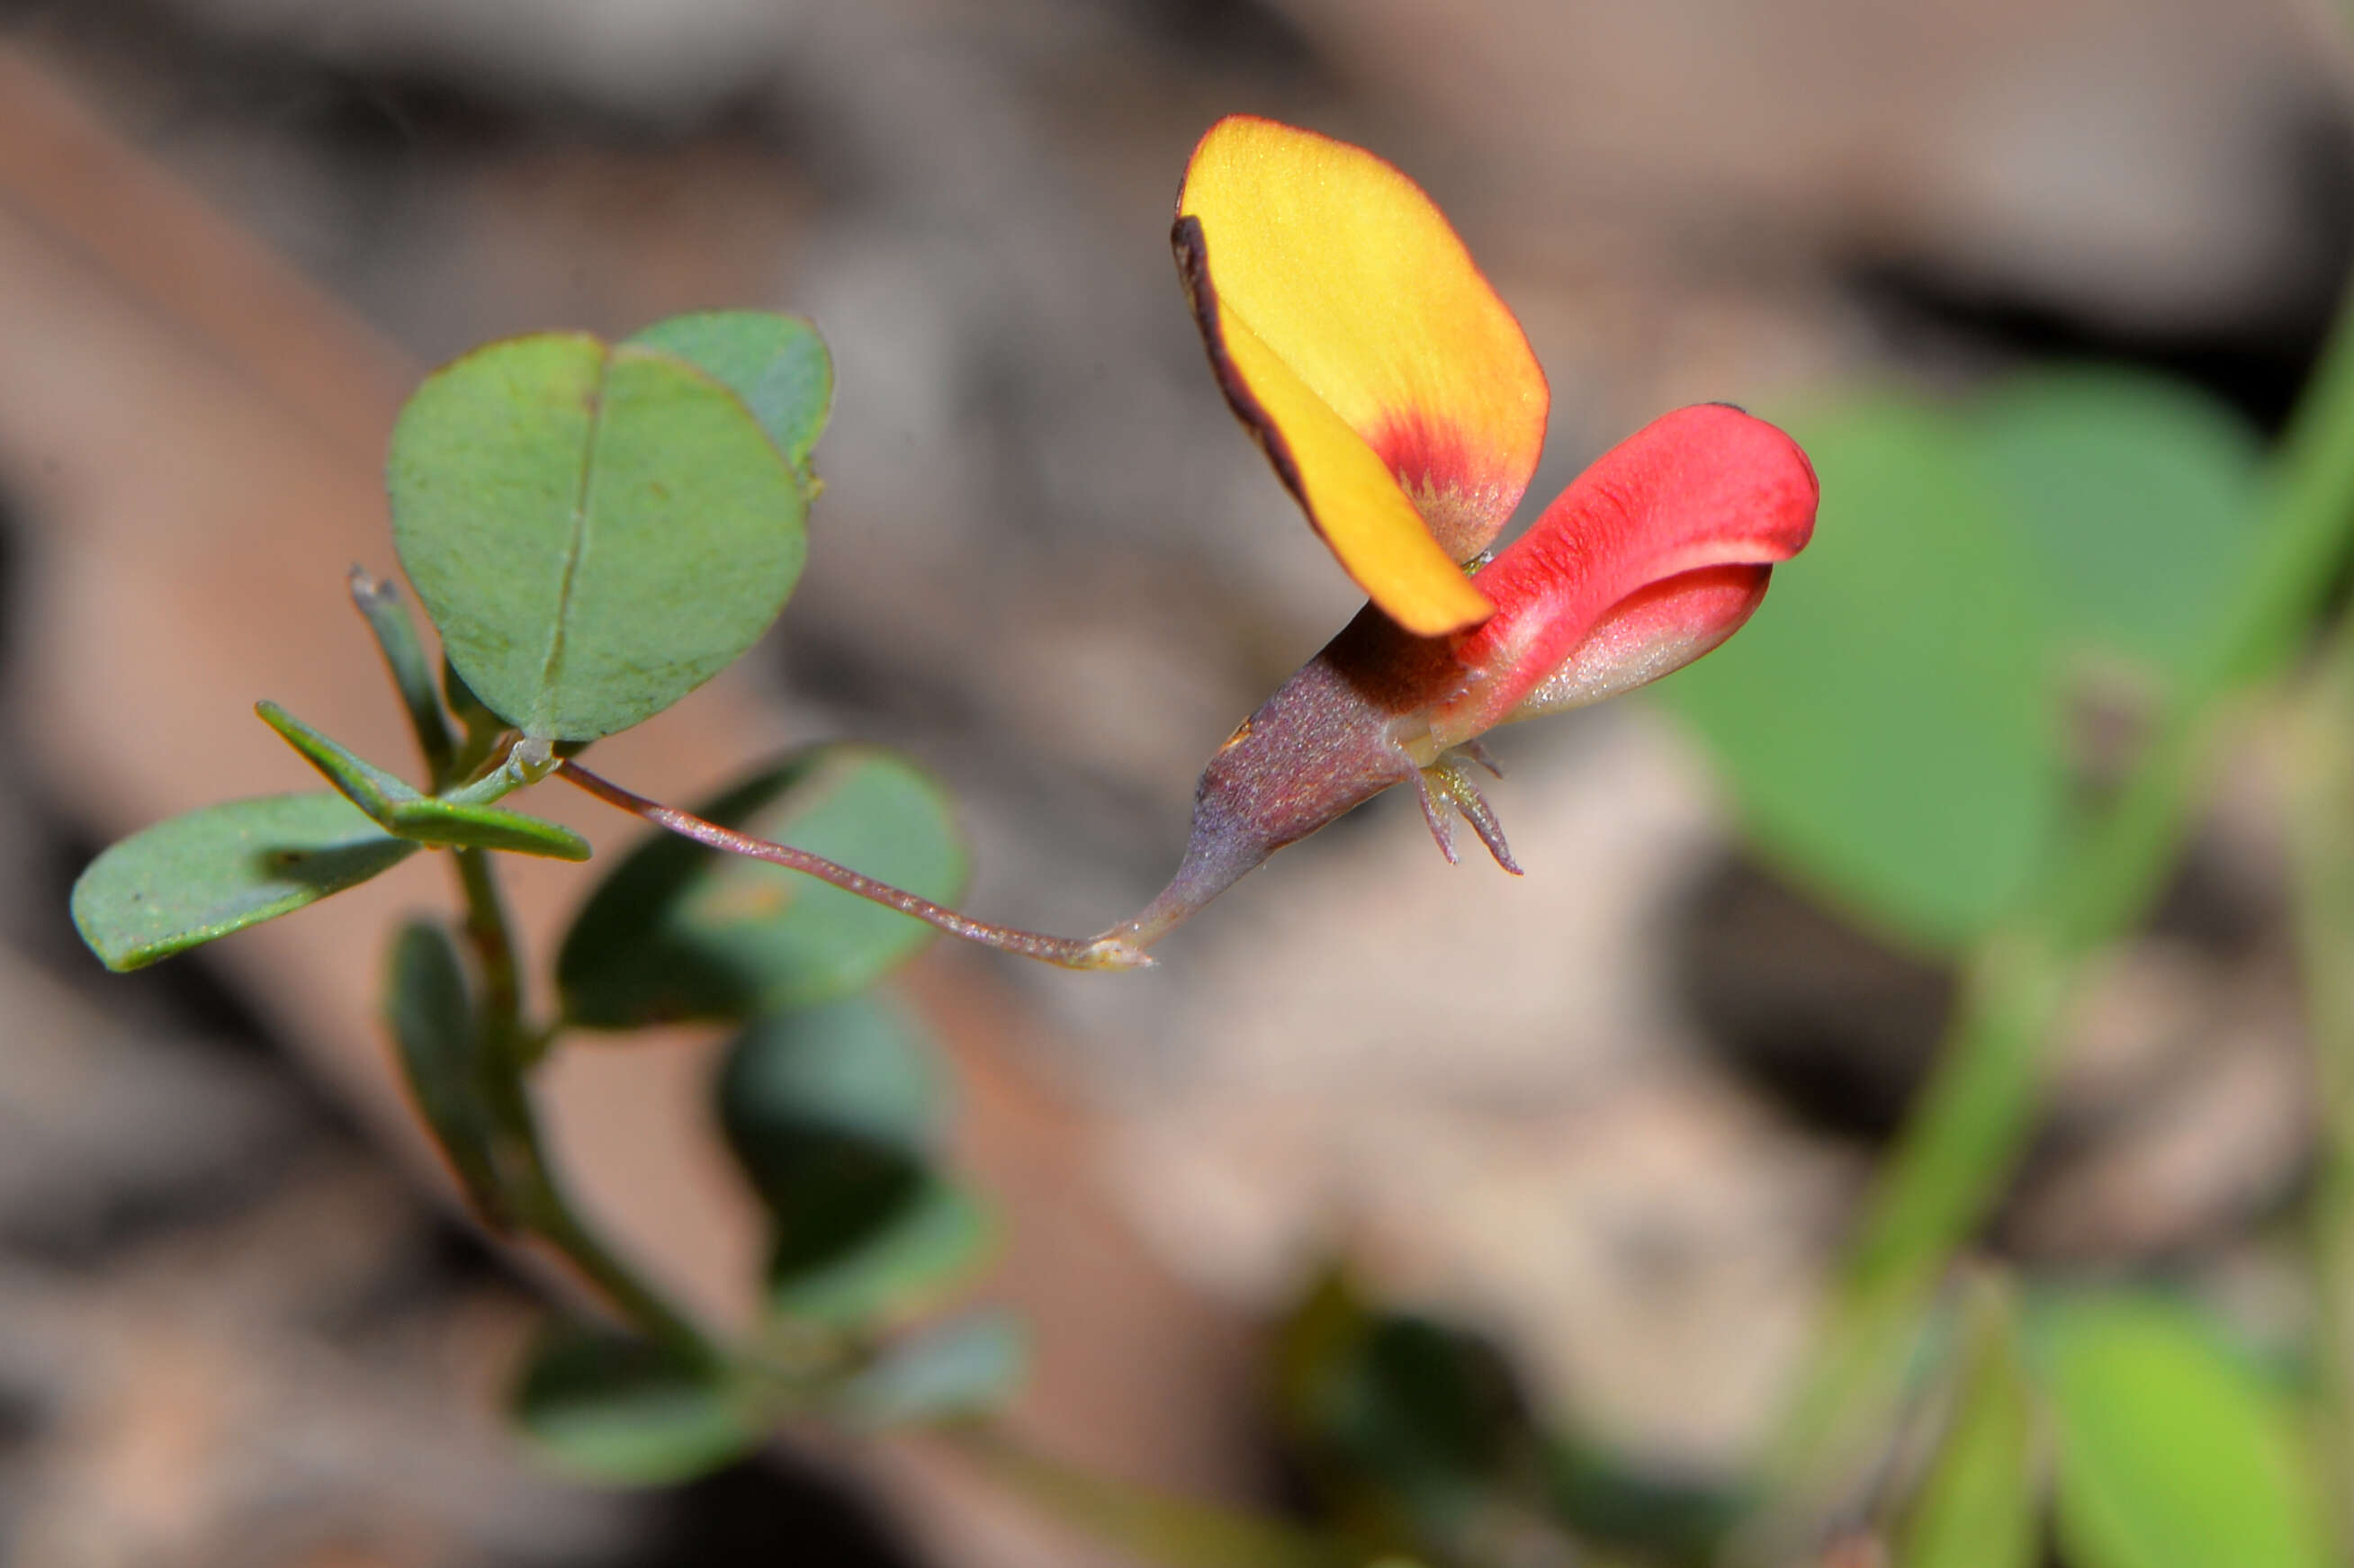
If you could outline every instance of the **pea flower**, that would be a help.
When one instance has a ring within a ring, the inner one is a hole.
[[[1499,725],[1588,705],[1657,680],[1725,641],[1762,602],[1773,565],[1802,550],[1811,535],[1819,486],[1807,457],[1778,429],[1725,404],[1699,405],[1666,414],[1601,457],[1500,554],[1487,554],[1534,473],[1548,411],[1548,387],[1522,333],[1435,204],[1403,173],[1363,149],[1267,120],[1235,115],[1210,128],[1188,164],[1172,237],[1180,272],[1221,390],[1319,535],[1370,599],[1363,611],[1224,742],[1199,781],[1187,853],[1171,885],[1136,918],[1094,939],[1092,963],[1119,966],[1275,853],[1396,783],[1413,783],[1442,853],[1456,859],[1451,813],[1463,817],[1505,870],[1519,874],[1494,813],[1470,779],[1466,758],[1490,767],[1478,737]]]

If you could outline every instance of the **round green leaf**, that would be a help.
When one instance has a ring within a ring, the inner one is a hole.
[[[2291,1404],[2226,1345],[2216,1330],[2183,1307],[2145,1297],[2115,1296],[2055,1302],[2036,1322],[2040,1360],[2061,1430],[2056,1513],[2065,1557],[2077,1568],[2322,1568],[2332,1560],[2316,1478]]]
[[[511,1401],[513,1421],[553,1467],[572,1478],[604,1485],[651,1486],[678,1483],[722,1468],[758,1448],[765,1435],[747,1404],[713,1372],[694,1367],[655,1344],[603,1331],[560,1326],[545,1334],[530,1354]]]
[[[246,800],[208,807],[153,826],[103,852],[78,879],[70,897],[73,920],[87,944],[112,970],[134,969],[188,948],[285,914],[369,879],[418,851],[418,843],[386,834],[340,795],[321,791]]]
[[[695,365],[741,397],[779,450],[806,474],[809,454],[827,422],[832,400],[832,366],[825,344],[811,324],[798,317],[759,311],[715,311],[673,316],[641,332],[630,341],[666,351]]]
[[[394,433],[387,473],[398,556],[466,684],[489,707],[532,736],[587,741],[638,723],[676,701],[747,650],[773,620],[797,580],[805,556],[806,482],[737,394],[684,359],[642,344],[610,347],[588,335],[552,334],[493,343],[429,376],[403,410]]]
[[[936,933],[925,924],[783,868],[702,848],[674,835],[661,832],[620,863],[583,906],[558,954],[558,981],[567,1019],[585,1027],[625,1029],[675,1018],[747,1018],[759,1012],[817,1004],[860,991],[918,950]],[[947,799],[934,780],[895,754],[859,745],[834,744],[799,752],[702,807],[697,814],[727,826],[809,851],[940,903],[952,903],[963,890],[968,862]]]
[[[1726,647],[1662,683],[1661,693],[1717,753],[1744,820],[1762,846],[1793,873],[1878,924],[1930,947],[1959,944],[1985,930],[2024,895],[2058,827],[2065,781],[2048,677],[2049,622],[2042,574],[1955,423],[1934,411],[1883,398],[1788,421],[1821,478],[1822,499],[1816,538],[1804,554],[1779,570],[1760,612]]]
[[[2142,372],[2080,366],[2041,369],[2012,378],[1984,399],[1976,420],[1977,449],[2054,582],[2062,634],[2071,642],[2135,660],[2159,676],[2179,676],[2211,655],[2235,584],[2252,562],[2257,537],[2262,446],[2255,433],[2229,408],[2189,386]]]
[[[463,963],[451,935],[438,922],[412,919],[398,931],[387,963],[384,1011],[412,1098],[478,1213],[492,1225],[505,1224],[508,1206],[497,1171],[495,1126],[480,1081],[480,1035]]]

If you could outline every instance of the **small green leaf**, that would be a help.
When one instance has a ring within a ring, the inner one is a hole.
[[[1011,1395],[1025,1371],[1030,1341],[1022,1323],[1009,1312],[989,1311],[916,1331],[891,1343],[870,1363],[841,1386],[836,1394],[836,1412],[860,1427],[873,1429],[947,1421],[987,1414]]]
[[[1971,1307],[1963,1361],[1957,1375],[1956,1406],[1933,1467],[1903,1521],[1895,1561],[1900,1568],[2032,1568],[2040,1560],[2040,1519],[2033,1402],[2015,1345],[2014,1309],[2007,1295],[1990,1286]]]
[[[809,454],[828,421],[832,397],[832,366],[825,344],[811,324],[798,317],[758,311],[716,311],[674,316],[644,329],[630,341],[667,351],[694,365],[737,394],[779,450],[807,476]]]
[[[1960,944],[1985,931],[2026,895],[2060,824],[2065,779],[2048,674],[2049,618],[2038,566],[1952,418],[1887,398],[1790,420],[1821,480],[1822,503],[1814,543],[1782,570],[1754,621],[1725,648],[1663,683],[1660,692],[1716,752],[1743,817],[1763,847],[1792,873],[1885,927],[1931,947]]]
[[[396,548],[455,666],[482,703],[533,736],[587,741],[635,725],[673,704],[747,650],[774,619],[799,577],[806,552],[807,482],[736,392],[679,356],[642,344],[610,346],[586,334],[549,334],[489,344],[429,376],[404,408],[394,432],[388,467]]]
[[[424,652],[412,621],[395,585],[355,567],[348,581],[353,600],[367,620],[407,713],[430,779],[439,786],[448,782],[456,746],[433,680],[433,667]]]
[[[256,705],[257,714],[373,821],[395,835],[424,843],[494,849],[578,862],[590,858],[587,841],[559,825],[501,809],[425,796],[398,777],[370,764],[274,704],[265,701]]]
[[[863,990],[922,948],[936,933],[923,923],[780,867],[714,852],[671,834],[658,833],[617,865],[583,906],[560,948],[557,974],[567,1020],[588,1028],[622,1029],[686,1018],[747,1018],[757,1013],[817,1004]],[[953,903],[963,888],[968,863],[947,800],[936,781],[891,752],[838,743],[804,750],[730,790],[697,812],[711,821],[816,853],[941,903]]]
[[[2333,1560],[2315,1473],[2290,1402],[2227,1346],[2217,1329],[2182,1306],[2142,1295],[2071,1298],[2052,1303],[2034,1320],[2039,1363],[2060,1425],[2057,1523],[2065,1558],[2076,1568],[2321,1568]]]
[[[817,1321],[859,1326],[934,1300],[985,1257],[992,1234],[979,1204],[933,1173],[928,1155],[941,1118],[944,1091],[931,1053],[902,1016],[871,998],[854,997],[828,1006],[763,1018],[733,1046],[717,1086],[720,1118],[727,1141],[769,1212],[771,1224],[770,1305],[778,1313]]]
[[[495,1229],[509,1224],[508,1208],[497,1167],[495,1122],[482,1095],[478,1027],[462,960],[448,931],[435,921],[411,920],[399,928],[387,964],[384,1010],[413,1099],[479,1215]]]
[[[2045,367],[2016,376],[1988,396],[1977,411],[1975,446],[2054,584],[2061,632],[2072,643],[2134,659],[2159,676],[2179,678],[2212,655],[2235,585],[2252,563],[2256,545],[2263,451],[2259,438],[2228,408],[2187,385],[2141,372],[2085,366]]]
[[[560,1326],[545,1334],[530,1354],[511,1402],[514,1422],[556,1470],[580,1480],[604,1485],[647,1486],[674,1484],[720,1469],[755,1450],[764,1439],[761,1427],[748,1405],[714,1372],[695,1367],[655,1344],[603,1331]]]
[[[158,823],[109,848],[86,869],[72,890],[71,915],[85,941],[111,969],[127,970],[296,909],[367,880],[415,853],[418,843],[385,834],[341,796],[325,791],[251,799],[216,805]]]

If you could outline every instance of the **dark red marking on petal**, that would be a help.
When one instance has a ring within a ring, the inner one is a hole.
[[[1218,298],[1210,274],[1205,238],[1199,217],[1186,216],[1176,219],[1172,229],[1172,243],[1182,289],[1203,340],[1213,374],[1232,411],[1258,445],[1320,536],[1323,533],[1309,503],[1297,462],[1278,427],[1232,362],[1223,338]]]

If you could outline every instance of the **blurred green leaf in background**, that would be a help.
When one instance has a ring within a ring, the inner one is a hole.
[[[577,1480],[616,1486],[658,1486],[695,1478],[754,1451],[766,1438],[766,1424],[760,1414],[729,1390],[716,1371],[691,1365],[663,1346],[608,1331],[559,1324],[546,1331],[527,1357],[512,1401],[517,1426],[555,1471]]]
[[[2211,660],[2238,580],[2255,564],[2260,445],[2243,421],[2207,396],[2160,377],[2124,370],[2065,368],[2021,372],[1971,401],[1943,406],[1884,392],[1797,410],[1783,421],[1809,454],[1823,487],[1819,527],[1802,566],[1782,573],[1754,621],[1724,649],[1664,682],[1660,692],[1713,750],[1744,824],[1769,860],[1871,927],[1928,951],[1954,951],[1988,932],[2038,888],[2072,807],[2074,701],[2088,666],[2128,669],[2155,693]]]
[[[934,1304],[986,1259],[993,1240],[993,1224],[977,1202],[932,1169],[931,1157],[945,1115],[945,1089],[933,1051],[904,1014],[878,1000],[864,996],[761,1019],[733,1045],[717,1088],[721,1123],[730,1147],[769,1213],[772,1230],[769,1307],[780,1317],[848,1327],[883,1324]]]
[[[2032,1568],[2040,1561],[2041,1506],[2036,1407],[2016,1340],[2016,1311],[2007,1288],[1983,1281],[1967,1308],[1961,1352],[1955,1366],[1952,1406],[1928,1473],[1900,1524],[1895,1560],[1900,1568]]]
[[[2057,1521],[2062,1550],[2073,1568],[2322,1568],[2333,1562],[2327,1519],[2295,1404],[2211,1322],[2182,1305],[2147,1294],[2061,1298],[2043,1304],[2030,1321],[2035,1357],[2058,1424]]]

